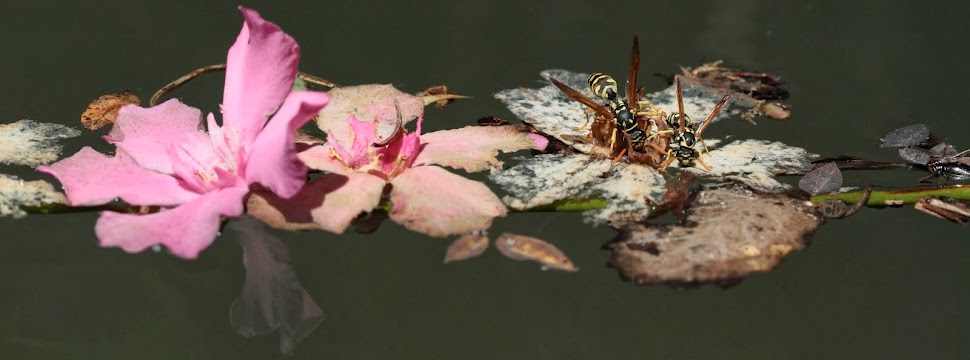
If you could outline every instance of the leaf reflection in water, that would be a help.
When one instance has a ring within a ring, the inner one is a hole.
[[[262,224],[247,215],[230,223],[226,228],[237,234],[243,249],[243,260],[246,271],[246,277],[242,293],[232,304],[230,310],[230,320],[233,327],[241,336],[248,337],[265,334],[280,329],[280,349],[283,354],[289,355],[295,352],[296,344],[317,327],[322,321],[324,317],[321,309],[299,283],[289,260],[288,252],[284,244],[277,238],[266,232]]]

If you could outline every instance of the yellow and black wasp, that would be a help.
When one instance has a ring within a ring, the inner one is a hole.
[[[730,95],[725,95],[715,106],[705,120],[695,127],[695,123],[685,114],[681,84],[679,76],[676,80],[676,91],[678,107],[678,113],[670,114],[666,119],[666,123],[672,129],[655,133],[650,137],[666,134],[672,134],[672,142],[678,145],[667,150],[665,159],[659,170],[663,171],[676,159],[681,167],[688,167],[693,160],[702,165],[709,172],[712,168],[703,161],[701,152],[694,148],[697,141],[703,142],[701,135],[719,113],[730,97]],[[706,145],[704,145],[705,151],[707,151]]]
[[[618,93],[618,83],[610,76],[603,73],[595,73],[589,76],[588,80],[589,88],[596,96],[609,102],[605,105],[590,98],[553,78],[549,78],[555,85],[569,97],[585,105],[607,121],[611,121],[628,136],[630,144],[634,149],[642,149],[647,139],[647,133],[638,126],[637,117],[649,113],[638,110],[639,105],[649,103],[639,101],[641,93],[636,87],[640,59],[638,39],[635,35],[631,52],[631,61],[627,81],[626,98],[621,98]]]

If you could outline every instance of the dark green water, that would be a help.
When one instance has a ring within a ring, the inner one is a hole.
[[[388,221],[373,236],[273,232],[288,244],[301,282],[328,317],[300,346],[300,359],[569,359],[610,358],[705,359],[970,358],[970,280],[970,247],[966,229],[904,208],[863,211],[852,218],[827,224],[816,233],[811,248],[788,257],[776,271],[753,276],[729,290],[707,287],[685,292],[663,287],[639,287],[619,280],[599,246],[614,235],[610,229],[584,227],[578,214],[515,214],[496,222],[493,233],[509,231],[542,237],[558,244],[582,270],[574,274],[538,271],[536,265],[508,261],[493,250],[470,262],[441,265],[446,240],[417,236]],[[862,3],[742,1],[618,2],[611,8],[585,1],[442,3],[430,4],[316,1],[246,2],[295,37],[303,49],[301,69],[343,84],[390,82],[411,93],[439,83],[476,98],[427,113],[429,130],[464,126],[483,116],[513,117],[489,94],[504,88],[536,85],[539,70],[556,67],[580,71],[625,72],[631,34],[639,33],[643,55],[641,74],[676,71],[676,66],[723,58],[730,65],[780,74],[788,81],[796,116],[788,122],[761,121],[756,127],[737,120],[718,123],[706,133],[778,140],[826,155],[845,154],[889,161],[895,154],[877,149],[878,138],[888,130],[918,121],[963,147],[970,147],[967,106],[969,6],[962,2],[886,2],[875,5]],[[93,213],[0,220],[0,356],[6,359],[204,359],[213,358],[262,359],[278,357],[277,336],[246,339],[235,334],[228,322],[228,306],[239,293],[244,275],[238,244],[223,238],[192,263],[163,254],[130,255],[96,246]],[[198,66],[222,62],[242,23],[234,2],[43,2],[7,0],[0,6],[3,52],[0,58],[0,122],[24,118],[76,125],[81,111],[98,95],[130,89],[146,98],[161,85]],[[221,98],[222,77],[213,74],[175,93],[190,104],[212,112]],[[848,184],[908,183],[924,175],[906,172],[848,173]],[[70,143],[66,153],[101,141],[91,133]],[[644,85],[657,90],[663,81],[643,75]],[[24,176],[27,169],[3,169]]]

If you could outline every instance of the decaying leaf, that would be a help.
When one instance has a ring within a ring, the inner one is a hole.
[[[553,245],[543,240],[532,237],[510,233],[504,233],[496,238],[495,246],[502,254],[511,259],[520,261],[525,260],[534,261],[542,265],[543,269],[554,269],[573,272],[578,270],[569,258],[560,250]]]
[[[56,160],[62,151],[62,146],[58,144],[56,140],[79,136],[82,132],[73,128],[58,124],[42,123],[24,119],[10,124],[0,124],[0,163],[18,165],[35,166],[43,164],[48,164]]]
[[[246,269],[246,277],[242,293],[232,304],[230,310],[231,324],[240,335],[247,337],[262,335],[280,329],[280,349],[283,354],[290,355],[294,353],[298,342],[319,326],[324,318],[322,311],[316,303],[298,282],[295,272],[290,264],[287,248],[279,239],[268,234],[262,224],[248,217],[243,217],[230,222],[227,228],[236,234],[243,248],[243,263]]]
[[[930,129],[924,124],[915,124],[893,130],[883,137],[881,147],[886,148],[894,147],[899,148],[917,145],[930,138]]]
[[[899,156],[903,159],[909,162],[916,164],[925,165],[929,162],[930,158],[930,154],[923,150],[917,148],[909,147],[903,147],[898,149]]]
[[[81,116],[81,122],[86,129],[91,130],[95,130],[114,123],[122,106],[131,105],[141,106],[141,102],[140,97],[130,92],[126,91],[120,94],[109,94],[103,95],[91,102]]]
[[[21,207],[41,207],[51,205],[68,205],[66,197],[49,183],[41,180],[31,181],[25,181],[13,176],[0,174],[0,217],[5,217],[22,218],[28,214]]]
[[[794,175],[803,174],[811,168],[811,162],[817,155],[809,153],[804,149],[787,145],[779,142],[771,142],[763,140],[739,140],[711,150],[709,154],[704,156],[705,161],[713,167],[710,171],[694,166],[687,169],[699,177],[711,179],[724,179],[737,181],[760,191],[777,192],[789,189],[788,185],[779,182],[773,178],[778,175]]]
[[[491,180],[501,186],[508,194],[502,200],[513,209],[522,210],[553,203],[560,200],[572,199],[605,198],[610,201],[606,209],[584,212],[585,221],[595,224],[607,223],[616,226],[635,221],[642,221],[650,217],[651,205],[660,203],[666,190],[663,175],[648,166],[624,163],[614,163],[608,159],[599,159],[581,153],[566,155],[551,154],[537,156],[527,159],[508,169],[490,176]]]
[[[780,76],[774,74],[741,70],[722,66],[723,61],[716,61],[693,68],[682,67],[680,76],[683,82],[705,87],[731,94],[739,106],[751,108],[741,115],[743,119],[754,122],[754,117],[761,115],[777,120],[785,120],[791,116],[791,106],[782,103],[769,101],[787,99],[789,95],[788,91],[780,87],[785,83]],[[673,76],[666,77],[669,83],[673,83]]]
[[[463,235],[450,244],[446,251],[444,263],[446,263],[465,260],[476,257],[484,253],[490,243],[488,237],[485,233],[479,232]]]
[[[838,190],[842,186],[843,178],[838,166],[835,162],[829,162],[806,173],[798,183],[799,188],[807,192],[812,195],[831,192]]]
[[[791,251],[804,249],[808,244],[811,235],[823,221],[811,204],[791,195],[760,193],[738,185],[699,191],[689,203],[687,221],[682,225],[651,225],[635,224],[620,230],[620,234],[604,247],[613,253],[609,265],[617,268],[622,278],[641,284],[663,283],[681,286],[710,283],[726,286],[734,284],[753,272],[771,270]]]

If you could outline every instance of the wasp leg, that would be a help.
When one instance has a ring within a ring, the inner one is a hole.
[[[665,172],[666,168],[673,162],[675,158],[671,156],[673,152],[673,149],[670,149],[666,152],[665,159],[658,170],[662,173],[663,172]]]
[[[712,167],[704,162],[702,158],[704,156],[701,154],[697,154],[698,156],[694,159],[698,164],[702,165],[702,166],[705,170],[710,171],[712,170]]]
[[[649,143],[648,143],[651,147],[659,153],[665,153],[667,150],[652,142],[651,142]]]
[[[627,152],[627,148],[623,148],[619,154],[619,155],[614,158],[613,161],[614,163],[619,161],[626,153]]]
[[[707,154],[711,153],[710,152],[708,148],[703,140],[704,139],[700,139],[703,149],[704,147],[704,152]]]
[[[590,114],[594,112],[594,111],[590,109],[587,109],[584,111],[586,116],[586,120],[582,126],[578,127],[573,127],[572,129],[576,131],[580,131],[584,129],[589,125],[590,121]]]
[[[656,137],[662,135],[669,134],[673,134],[675,131],[671,129],[672,130],[667,130],[659,131],[649,136],[648,135],[647,141],[651,140]]]

